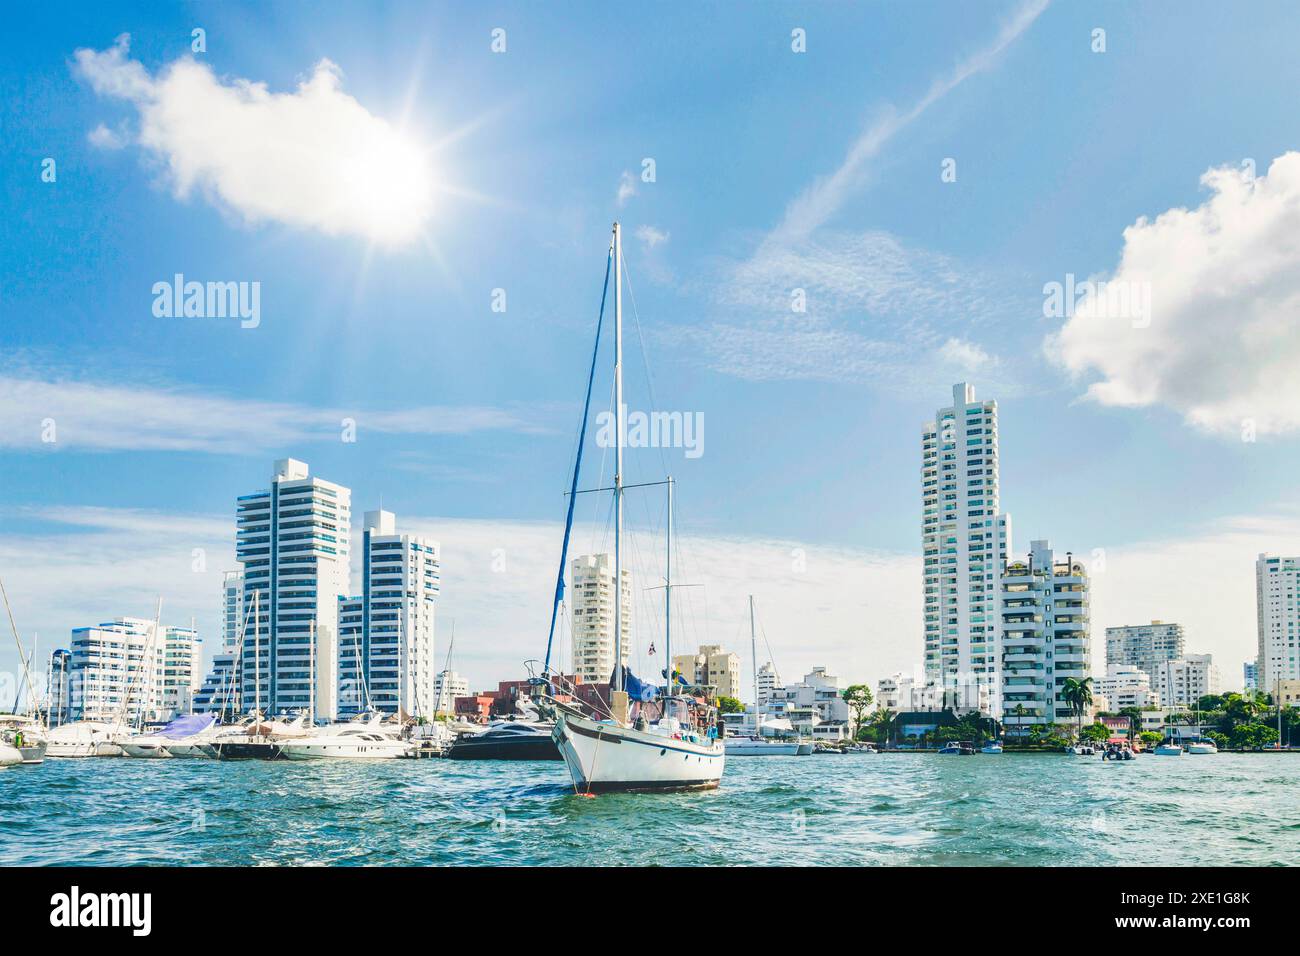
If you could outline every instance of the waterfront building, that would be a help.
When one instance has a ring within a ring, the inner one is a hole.
[[[455,701],[457,697],[470,696],[469,682],[455,671],[445,670],[436,675],[434,682],[435,714],[449,714],[455,713]]]
[[[820,666],[814,668],[799,682],[774,689],[766,705],[761,711],[762,719],[788,719],[796,732],[801,735],[834,741],[851,737],[850,714],[848,706],[842,697],[842,690],[839,678]]]
[[[174,647],[174,661],[183,658],[180,648],[188,648],[187,654],[193,654],[197,639],[193,628],[160,626],[155,635],[154,622],[143,618],[119,617],[109,622],[73,629],[67,668],[67,717],[72,720],[112,721],[121,718],[133,721],[138,717],[147,722],[166,720],[172,716],[179,688],[166,680],[168,646]]]
[[[1248,661],[1243,663],[1243,686],[1245,691],[1254,691],[1258,689],[1258,674],[1257,663],[1254,661]]]
[[[906,679],[900,672],[893,675],[880,679],[877,684],[876,703],[879,709],[894,711],[899,711],[903,699],[901,686]]]
[[[1069,678],[1081,679],[1091,674],[1091,656],[1089,626],[1089,580],[1083,564],[1067,554],[1067,561],[1057,562],[1048,540],[1034,540],[1027,560],[1010,561],[1004,569],[1001,585],[1003,720],[1009,735],[1027,735],[1032,727],[1071,722],[1073,715],[1069,704],[1061,697],[1063,682]]]
[[[1162,662],[1157,668],[1153,678],[1154,686],[1160,697],[1162,705],[1169,708],[1194,708],[1201,697],[1220,693],[1219,674],[1210,654],[1188,654],[1176,660]]]
[[[673,668],[686,679],[698,685],[715,687],[717,695],[741,699],[740,680],[740,658],[734,653],[726,651],[719,645],[702,645],[695,654],[679,655],[673,657]]]
[[[1105,701],[1105,710],[1118,711],[1128,707],[1151,708],[1160,706],[1160,695],[1152,685],[1151,674],[1134,664],[1122,664],[1108,663],[1105,676],[1096,678],[1093,689],[1094,697]]]
[[[193,709],[197,713],[215,712],[229,718],[238,714],[241,698],[238,663],[240,644],[240,633],[245,617],[243,601],[244,584],[242,571],[225,571],[223,575],[222,587],[221,644],[214,656],[212,665],[194,696]]]
[[[1300,707],[1300,679],[1279,680],[1268,692],[1270,696],[1274,701],[1275,705],[1279,702],[1283,708]]]
[[[339,600],[338,714],[348,717],[372,708],[390,714],[432,717],[437,710],[434,650],[435,609],[440,590],[440,544],[424,537],[397,533],[395,513],[382,510],[365,512],[361,545],[362,567],[361,594]]]
[[[953,386],[953,405],[939,410],[922,431],[922,506],[924,662],[927,683],[951,693],[965,709],[985,707],[999,713],[1000,625],[998,610],[998,575],[1012,547],[1010,516],[999,513],[998,419],[996,401],[976,401],[973,385],[962,383]]]
[[[761,705],[768,701],[775,690],[782,686],[780,677],[772,661],[768,661],[759,668],[757,675],[756,700]]]
[[[1283,557],[1259,553],[1256,565],[1257,632],[1258,641],[1257,676],[1259,689],[1270,694],[1278,680],[1300,679],[1300,660],[1297,655],[1297,642],[1300,635],[1300,557]]]
[[[614,569],[612,554],[578,556],[571,563],[573,670],[586,683],[608,682],[614,670],[614,619],[615,597],[613,590]],[[621,649],[622,664],[626,666],[631,646],[632,624],[632,579],[630,570],[622,568],[622,598]]]
[[[1160,664],[1183,657],[1185,652],[1185,639],[1184,628],[1179,624],[1153,620],[1150,624],[1110,627],[1106,628],[1106,665],[1133,665],[1151,675],[1155,674]]]
[[[349,575],[350,489],[309,475],[308,464],[294,459],[277,460],[270,488],[237,498],[237,558],[243,567],[244,605],[249,609],[257,598],[258,614],[245,628],[240,669],[242,712],[258,709],[269,715],[311,711],[319,719],[335,719],[337,712],[339,598],[347,596]]]
[[[160,679],[161,701],[163,710],[170,716],[177,716],[193,712],[195,695],[202,683],[202,667],[203,643],[192,623],[189,628],[166,626],[160,636],[163,647]]]

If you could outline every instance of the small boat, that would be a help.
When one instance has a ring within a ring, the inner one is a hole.
[[[1190,741],[1187,745],[1186,752],[1190,755],[1195,755],[1218,754],[1217,746],[1213,740],[1206,738]]]
[[[154,733],[134,736],[120,742],[124,754],[130,757],[141,758],[169,758],[173,756],[172,745],[206,732],[215,724],[216,716],[211,714],[198,714],[176,718]]]
[[[751,736],[724,737],[725,752],[729,756],[742,756],[779,755],[798,756],[802,745],[797,741],[784,741]]]
[[[1182,756],[1184,753],[1182,746],[1171,742],[1163,742],[1154,748],[1153,755],[1162,756]]]
[[[48,740],[42,724],[34,716],[15,714],[0,715],[0,743],[10,746],[19,751],[23,764],[34,765],[43,763],[48,747]]]
[[[946,744],[936,752],[941,755],[959,755],[963,754],[963,746],[959,743],[954,741]]]
[[[801,756],[810,755],[814,753],[815,747],[815,743],[812,741],[800,741],[797,750],[796,755]]]
[[[997,741],[993,741],[980,747],[980,754],[1003,754],[1003,745]]]

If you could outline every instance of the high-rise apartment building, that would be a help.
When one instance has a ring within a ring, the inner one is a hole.
[[[72,629],[67,684],[68,713],[71,719],[97,720],[160,721],[174,716],[182,699],[182,688],[188,690],[194,669],[199,666],[201,646],[194,629],[161,625],[155,634],[153,620],[120,616],[108,623]],[[188,710],[188,696],[182,700]]]
[[[222,588],[221,643],[214,656],[212,665],[194,697],[193,707],[196,712],[217,712],[228,718],[238,714],[242,700],[237,663],[240,655],[240,636],[245,617],[243,601],[244,585],[242,571],[228,571],[223,574]]]
[[[613,588],[614,566],[612,554],[578,556],[571,563],[573,670],[585,683],[607,683],[614,671],[614,618],[616,598]],[[632,607],[631,572],[625,567],[622,571],[622,664],[626,666],[630,649],[632,630]]]
[[[998,578],[1012,546],[1010,518],[999,512],[998,418],[996,401],[976,401],[973,386],[962,382],[953,387],[953,406],[937,410],[934,421],[924,426],[922,435],[923,561],[925,667],[926,683],[950,691],[959,709],[987,706],[997,715],[1000,665]]]
[[[1144,708],[1160,707],[1160,696],[1152,682],[1150,673],[1135,665],[1109,663],[1105,675],[1096,679],[1093,686],[1094,699],[1099,703],[1104,700],[1105,709],[1112,712],[1131,707]]]
[[[1183,625],[1155,620],[1149,624],[1106,627],[1106,665],[1130,665],[1135,666],[1153,676],[1163,662],[1180,659],[1185,652],[1185,635]]]
[[[1151,680],[1160,697],[1162,706],[1169,708],[1195,708],[1202,696],[1220,694],[1219,674],[1210,654],[1188,654],[1176,660],[1164,661],[1157,666]]]
[[[780,676],[772,662],[768,661],[760,667],[757,673],[757,700],[760,705],[766,703],[773,695],[774,691],[782,686]]]
[[[1258,640],[1257,674],[1258,688],[1265,693],[1273,693],[1278,681],[1300,679],[1300,658],[1296,649],[1300,633],[1300,557],[1283,557],[1260,553],[1256,563],[1256,584]]]
[[[451,715],[455,713],[455,701],[457,697],[467,697],[470,693],[468,681],[455,671],[446,670],[438,673],[435,678],[434,684],[435,704],[435,713]]]
[[[439,543],[420,536],[397,533],[395,514],[383,510],[366,512],[362,537],[362,594],[340,600],[339,635],[339,714],[350,715],[372,708],[392,714],[432,717],[437,709],[434,651],[435,604],[440,591]]]
[[[202,685],[202,641],[192,624],[189,628],[166,626],[160,636],[163,647],[160,680],[161,701],[163,710],[170,715],[179,715],[193,712],[195,695]]]
[[[673,666],[683,677],[697,685],[715,687],[717,696],[740,698],[740,659],[735,653],[726,651],[719,645],[702,645],[695,654],[674,656]]]
[[[256,599],[257,613],[245,628],[240,671],[243,711],[257,709],[269,715],[310,711],[318,718],[333,719],[337,714],[339,598],[347,596],[349,576],[350,489],[309,475],[308,464],[294,459],[277,460],[270,488],[237,499],[237,557],[244,571],[244,606],[250,609]]]
[[[1070,705],[1062,698],[1062,686],[1067,678],[1083,679],[1091,674],[1089,626],[1089,582],[1085,567],[1071,556],[1064,562],[1057,562],[1047,540],[1034,540],[1028,559],[1008,562],[1001,580],[1002,659],[1002,694],[1003,720],[1009,735],[1027,735],[1033,726],[1069,722],[1073,716]]]

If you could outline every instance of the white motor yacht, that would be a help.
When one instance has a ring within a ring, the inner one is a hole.
[[[315,734],[305,738],[282,740],[278,745],[280,755],[291,760],[305,760],[329,758],[340,759],[388,759],[405,757],[413,745],[402,737],[398,728],[384,727],[377,721],[324,728],[328,732]]]
[[[77,721],[58,726],[49,732],[46,756],[62,758],[81,758],[101,756],[120,756],[123,751],[116,741],[124,735],[124,728],[119,724],[96,721]]]
[[[1218,754],[1217,746],[1213,740],[1206,738],[1190,741],[1187,745],[1186,752],[1190,755],[1197,755]]]
[[[751,736],[729,736],[724,739],[725,753],[729,756],[782,755],[798,755],[801,747],[799,741],[784,741]]]

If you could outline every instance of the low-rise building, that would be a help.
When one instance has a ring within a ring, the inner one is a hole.
[[[725,650],[719,645],[702,645],[695,654],[678,655],[673,658],[673,668],[689,681],[697,685],[715,687],[717,696],[740,698],[740,660],[737,654]]]

